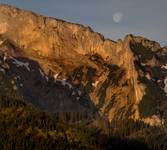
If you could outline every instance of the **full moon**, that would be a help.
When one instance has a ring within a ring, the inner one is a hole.
[[[123,14],[121,12],[118,12],[114,13],[113,17],[113,21],[116,23],[117,23],[121,22],[123,18]]]

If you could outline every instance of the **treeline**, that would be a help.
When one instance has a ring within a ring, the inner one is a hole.
[[[69,120],[69,122],[75,121],[84,117],[80,114],[77,115],[73,113],[72,118],[70,113],[57,113],[53,115],[45,112],[41,112],[33,108],[23,104],[18,100],[9,100],[2,96],[0,102],[2,102],[0,112],[0,149],[5,150],[11,150],[15,149],[20,150],[48,150],[57,149],[55,150],[64,149],[100,149],[99,145],[96,141],[93,135],[95,133],[93,130],[87,129],[83,127],[82,123],[73,124],[65,123],[65,121]],[[63,121],[59,121],[63,119]]]
[[[0,145],[1,149],[7,149],[5,150],[14,149],[26,149],[31,150],[38,149],[36,150],[59,149],[92,149],[96,147],[97,147],[95,141],[88,131],[78,127],[79,126],[73,126],[54,121],[54,120],[45,114],[40,114],[33,112],[27,112],[21,109],[17,110],[15,109],[1,110],[0,117],[0,132],[1,130]]]
[[[141,121],[135,121],[131,119],[127,119],[123,120],[113,121],[109,126],[109,130],[110,138],[108,144],[108,146],[111,146],[113,150],[114,149],[118,149],[125,150],[123,149],[141,150],[167,150],[167,133],[165,127],[156,127],[150,126]]]
[[[142,122],[129,119],[119,120],[106,124],[107,132],[105,132],[101,129],[94,127],[91,119],[89,116],[88,112],[78,113],[80,112],[58,112],[53,114],[49,113],[43,112],[24,102],[21,97],[17,96],[16,94],[8,93],[8,94],[0,96],[0,149],[5,150],[11,150],[15,149],[20,150],[52,150],[81,149],[99,150],[103,149],[110,150],[122,150],[126,149],[131,150],[167,150],[167,137],[166,130],[155,127],[148,126]]]

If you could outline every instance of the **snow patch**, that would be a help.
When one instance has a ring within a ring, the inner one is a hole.
[[[45,77],[48,83],[49,79],[48,76],[45,76]]]
[[[72,93],[72,96],[75,96],[76,94],[74,90]]]
[[[149,80],[151,80],[151,77],[149,73],[146,73],[145,77]]]
[[[78,91],[78,95],[81,96],[82,94],[82,93],[79,89]]]
[[[4,54],[3,61],[6,61],[7,60],[7,56],[5,55]]]
[[[64,79],[60,81],[63,86],[66,86],[66,79]]]
[[[19,80],[22,78],[19,76],[17,76],[16,79]]]
[[[57,79],[58,75],[56,74],[54,77],[56,83],[58,81],[59,82],[64,86],[68,86],[69,89],[72,89],[73,87],[71,84],[66,81],[66,79],[62,79],[61,81],[61,79]]]
[[[146,66],[146,64],[142,63],[141,64],[142,66]]]
[[[164,81],[165,87],[164,86],[164,91],[167,95],[167,76]]]
[[[162,80],[158,80],[157,83],[160,83],[161,81]]]
[[[66,83],[66,84],[69,88],[70,89],[74,88],[73,87],[70,83]]]
[[[160,68],[165,69],[167,70],[167,64],[165,65],[164,65]]]
[[[44,77],[45,76],[44,72],[40,69],[39,70],[40,74]]]
[[[99,82],[100,81],[95,81],[95,83],[92,83],[92,86],[97,87],[97,86]]]
[[[54,77],[55,81],[55,83],[57,79],[59,74],[55,74]]]
[[[25,67],[29,72],[30,70],[29,65],[30,64],[26,62],[26,63],[23,62],[13,58],[14,62],[12,62],[18,66],[16,67]]]
[[[0,68],[0,72],[6,73],[4,72],[6,71],[2,68]]]

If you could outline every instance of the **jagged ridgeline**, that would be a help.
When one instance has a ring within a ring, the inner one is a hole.
[[[128,35],[123,39],[116,42],[105,38],[101,34],[94,32],[91,28],[57,19],[41,16],[29,11],[25,11],[11,6],[0,4],[0,99],[1,115],[2,119],[1,123],[4,131],[7,131],[7,124],[14,122],[10,127],[10,135],[14,136],[13,127],[17,132],[24,131],[22,136],[24,140],[32,136],[32,148],[41,149],[47,149],[36,146],[35,137],[41,137],[46,143],[45,139],[58,139],[50,145],[53,147],[58,140],[61,146],[61,134],[65,144],[77,149],[80,144],[81,148],[97,149],[107,145],[107,148],[114,145],[118,146],[116,141],[123,143],[130,143],[136,147],[146,148],[145,142],[150,148],[165,149],[167,112],[167,47],[161,47],[159,43],[149,40],[145,38],[132,35]],[[102,145],[97,142],[96,135],[98,138],[103,137],[108,140],[102,140]],[[13,137],[14,146],[19,141],[25,146],[27,144],[19,140],[15,142]],[[163,137],[161,141],[154,140],[159,136]],[[56,132],[59,127],[63,132]],[[150,133],[149,139],[144,136]],[[73,138],[71,143],[68,136]],[[89,130],[85,134],[86,126]],[[41,119],[36,122],[37,117]],[[3,132],[4,137],[8,135]],[[92,139],[89,142],[87,137]],[[60,137],[55,137],[58,133]],[[18,121],[14,119],[18,117]],[[101,133],[99,129],[103,129]],[[74,131],[74,135],[70,132]],[[5,120],[6,115],[8,119]],[[78,125],[76,128],[76,121]],[[158,131],[156,135],[155,131]]]

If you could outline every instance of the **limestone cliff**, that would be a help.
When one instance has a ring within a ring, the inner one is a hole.
[[[1,67],[7,75],[12,76],[17,84],[18,91],[22,94],[25,100],[42,109],[49,111],[84,111],[88,109],[106,116],[109,120],[126,118],[140,119],[152,125],[160,125],[165,123],[166,116],[167,96],[167,58],[166,47],[162,48],[157,42],[151,41],[145,38],[131,35],[127,35],[123,40],[113,41],[105,38],[100,34],[95,32],[89,27],[85,27],[82,25],[71,23],[61,20],[38,15],[32,12],[26,11],[10,6],[0,4],[0,41]],[[24,70],[19,70],[19,67],[24,67]],[[47,86],[49,81],[51,85]],[[16,79],[18,75],[20,79]],[[36,82],[38,78],[38,84]]]

